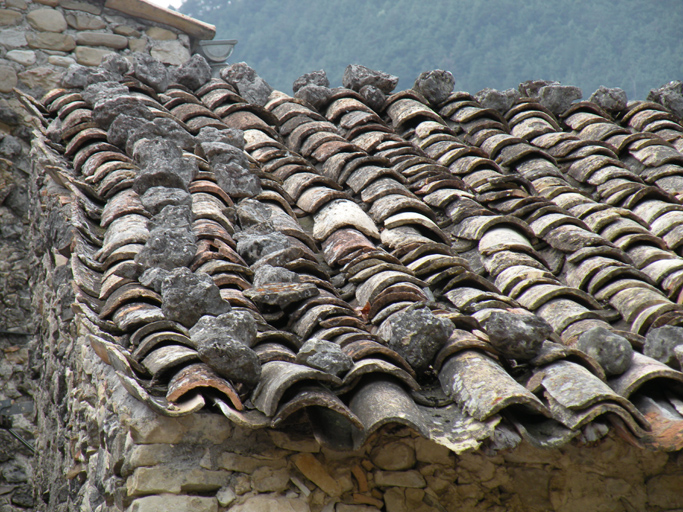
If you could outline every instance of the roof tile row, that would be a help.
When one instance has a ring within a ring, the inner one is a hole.
[[[250,428],[278,427],[307,415],[319,442],[339,449],[356,447],[385,424],[402,423],[458,452],[489,443],[500,448],[524,440],[551,447],[578,436],[590,441],[605,434],[609,424],[642,443],[661,449],[681,448],[665,433],[671,422],[683,428],[678,389],[683,379],[675,340],[683,323],[683,288],[680,121],[656,103],[632,102],[614,117],[593,101],[574,103],[575,89],[544,82],[539,99],[489,90],[474,97],[466,93],[439,94],[453,79],[443,72],[424,75],[413,89],[388,96],[375,112],[391,78],[360,67],[349,72],[347,88],[326,89],[318,77],[305,75],[297,96],[306,97],[306,83],[325,90],[317,106],[275,90],[263,106],[243,100],[252,95],[248,83],[205,77],[196,91],[176,82],[155,92],[135,70],[118,77],[109,62],[91,77],[82,69],[88,88],[58,88],[33,105],[46,130],[34,145],[47,159],[46,172],[63,188],[75,234],[71,248],[61,248],[71,259],[79,315],[94,349],[114,369],[129,392],[161,414],[180,416],[207,406]]]

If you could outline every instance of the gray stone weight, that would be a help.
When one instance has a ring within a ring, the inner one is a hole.
[[[228,335],[246,346],[251,347],[256,343],[257,325],[255,320],[249,313],[242,311],[229,310],[217,316],[203,315],[190,330],[190,336],[193,341],[199,345],[206,343],[211,340],[219,338],[223,336]]]
[[[150,55],[140,52],[134,52],[133,59],[134,76],[143,83],[149,86],[157,92],[164,92],[168,87],[170,80],[169,74],[164,64]]]
[[[675,352],[676,347],[683,345],[683,328],[675,326],[665,326],[649,331],[646,336],[643,351],[645,355],[678,369],[679,362]]]
[[[600,327],[595,327],[581,334],[577,341],[575,347],[584,352],[598,361],[604,369],[606,374],[610,376],[620,375],[630,368],[632,363],[633,349],[630,343],[627,339],[604,328]]]
[[[362,86],[359,93],[363,99],[366,104],[376,112],[380,112],[383,108],[386,101],[386,97],[384,93],[377,87],[373,85],[367,85]]]
[[[395,88],[399,81],[398,77],[379,71],[373,70],[361,65],[351,64],[345,70],[342,79],[343,86],[356,92],[360,91],[363,86],[368,85],[372,85],[376,87],[385,94],[390,94]]]
[[[270,95],[273,90],[271,86],[264,80],[249,66],[244,62],[240,62],[229,66],[221,70],[220,75],[226,82],[235,87],[240,95],[250,103],[256,104],[262,106],[266,104]]]
[[[303,87],[310,85],[314,85],[327,88],[329,87],[330,83],[324,70],[320,70],[304,74],[298,78],[294,81],[292,87],[294,95]]]
[[[351,357],[342,351],[340,347],[335,343],[323,339],[311,338],[300,348],[296,358],[297,363],[306,365],[333,375],[341,377],[353,367],[353,361]]]
[[[190,59],[170,72],[171,80],[172,80],[192,90],[196,90],[211,79],[211,67],[203,56],[194,53]]]
[[[482,323],[492,345],[505,357],[522,361],[531,359],[538,354],[544,341],[552,334],[553,328],[537,315],[496,310],[487,318]]]
[[[415,304],[391,316],[382,323],[378,335],[386,341],[388,346],[403,356],[406,360],[417,373],[423,373],[428,370],[438,352],[445,344],[453,330],[454,326],[450,320],[436,317],[426,305]]]
[[[230,311],[230,305],[220,297],[220,291],[209,275],[201,273],[194,273],[184,266],[172,270],[163,280],[161,288],[162,302],[162,311],[166,317],[179,322],[187,327],[192,327],[203,315],[219,315]]]
[[[455,84],[455,80],[451,72],[438,69],[421,73],[415,81],[413,88],[424,96],[430,103],[435,105],[439,104],[447,99],[453,90]]]
[[[485,108],[491,108],[503,115],[512,107],[516,99],[520,97],[520,93],[514,89],[510,89],[503,91],[499,91],[495,89],[486,88],[475,94],[475,99]]]
[[[618,88],[608,88],[604,86],[601,86],[590,96],[589,101],[594,102],[609,113],[614,114],[621,112],[627,107],[627,96],[625,90]]]

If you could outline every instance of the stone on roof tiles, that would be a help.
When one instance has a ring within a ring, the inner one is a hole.
[[[221,70],[221,77],[229,84],[235,87],[241,96],[245,98],[248,102],[263,106],[267,103],[270,95],[273,90],[267,82],[260,77],[254,70],[245,63],[241,62],[229,66]]]
[[[376,87],[385,94],[390,94],[396,86],[399,80],[398,77],[393,76],[383,72],[372,70],[362,65],[352,64],[345,69],[342,79],[343,86],[358,92],[364,85],[372,85]]]

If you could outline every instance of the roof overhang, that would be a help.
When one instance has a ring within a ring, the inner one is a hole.
[[[172,10],[157,6],[145,0],[106,0],[105,7],[110,8],[131,16],[148,20],[164,24],[177,29],[185,33],[191,37],[201,40],[210,40],[214,38],[216,33],[216,29],[214,25],[208,24]]]

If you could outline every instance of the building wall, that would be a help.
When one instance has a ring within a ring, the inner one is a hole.
[[[39,448],[38,467],[45,471],[45,448],[54,453],[66,453],[70,443],[78,443],[88,414],[85,401],[68,402],[67,387],[84,381],[68,370],[75,356],[67,341],[72,317],[69,300],[70,276],[62,261],[45,264],[46,254],[41,246],[58,227],[53,217],[45,227],[46,233],[30,227],[29,212],[36,199],[37,187],[31,193],[31,161],[29,155],[32,127],[29,116],[14,92],[15,88],[36,98],[58,85],[60,76],[68,66],[75,63],[87,66],[98,65],[103,56],[111,52],[127,54],[137,51],[149,53],[167,64],[179,64],[190,58],[190,38],[172,27],[155,25],[102,7],[103,2],[68,0],[0,0],[0,400],[32,401],[37,394],[47,404],[54,404],[59,414],[46,413],[44,404],[36,414],[12,415],[14,430]],[[0,511],[30,510],[34,504],[32,479],[35,473],[39,496],[34,506],[41,510],[59,510],[51,504],[76,502],[82,478],[76,467],[54,466],[54,472],[39,474],[31,469],[32,453],[4,429],[0,429]],[[78,510],[70,505],[62,510]],[[70,478],[62,478],[62,469]],[[71,423],[66,433],[67,418]],[[33,237],[33,248],[28,241]]]

